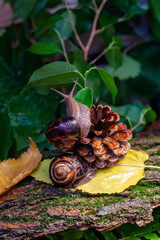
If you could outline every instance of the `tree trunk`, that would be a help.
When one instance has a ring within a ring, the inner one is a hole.
[[[30,176],[1,196],[0,201],[0,239],[13,239],[33,239],[48,234],[73,229],[84,230],[88,228],[94,228],[100,231],[105,230],[111,230],[125,223],[132,223],[142,227],[153,220],[152,213],[153,208],[160,206],[160,171],[145,171],[145,178],[139,182],[136,186],[131,187],[122,193],[110,195],[106,194],[95,196],[91,196],[87,194],[77,193],[70,191],[63,191],[59,190],[50,184],[46,184],[32,179]],[[158,165],[160,152],[160,137],[147,139],[148,138],[134,139],[131,141],[133,149],[141,149],[146,150],[150,157],[149,160],[152,164]]]

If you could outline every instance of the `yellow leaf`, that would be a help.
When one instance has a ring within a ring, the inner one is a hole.
[[[148,159],[148,155],[143,151],[137,151],[130,149],[124,159],[120,160],[117,164],[110,168],[101,169],[97,170],[97,173],[95,177],[87,183],[76,188],[71,190],[76,190],[92,194],[107,193],[109,194],[114,193],[118,193],[123,191],[130,186],[135,185],[138,181],[144,177],[144,166],[145,168],[144,162]],[[33,177],[37,180],[53,184],[50,178],[49,173],[49,167],[52,160],[53,159],[48,159],[41,162],[38,167],[31,175]]]
[[[38,167],[31,175],[33,177],[37,180],[52,184],[53,184],[51,179],[49,175],[49,168],[50,164],[53,159],[48,159],[46,160],[45,160],[41,162],[40,163]]]
[[[19,158],[15,159],[16,158],[5,160],[0,163],[0,195],[11,188],[13,186],[30,174],[33,171],[36,169],[42,157],[42,156],[38,149],[36,145],[30,137],[31,144],[26,152],[22,153]]]
[[[148,156],[143,150],[137,151],[130,149],[127,154],[123,159],[118,162],[118,164],[110,168],[101,169],[97,170],[97,173],[95,177],[87,183],[76,188],[76,190],[80,190],[80,191],[92,194],[107,193],[109,194],[122,192],[130,186],[134,185],[141,179],[145,176],[144,173],[144,163],[148,158]],[[134,165],[140,165],[143,167],[136,166]],[[133,165],[135,166],[130,166]]]

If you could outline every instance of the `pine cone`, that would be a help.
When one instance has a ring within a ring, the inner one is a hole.
[[[111,111],[111,107],[107,106],[102,106],[100,103],[98,106],[92,105],[91,110],[91,128],[87,139],[82,139],[80,144],[77,146],[77,150],[78,154],[84,158],[85,160],[98,168],[110,167],[119,160],[123,158],[127,153],[130,148],[130,143],[127,141],[132,138],[132,131],[128,130],[125,124],[121,122],[116,123],[120,119],[119,115],[115,112]]]

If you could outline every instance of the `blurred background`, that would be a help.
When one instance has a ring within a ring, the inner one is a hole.
[[[54,93],[47,95],[40,94],[31,88],[25,91],[24,90],[31,76],[35,70],[48,63],[60,61],[65,61],[72,65],[82,74],[87,70],[94,66],[98,66],[113,76],[118,90],[115,103],[113,105],[111,93],[95,71],[87,77],[87,87],[91,88],[93,92],[93,104],[99,103],[111,105],[113,110],[119,113],[122,120],[130,127],[135,126],[141,118],[142,123],[134,132],[138,132],[145,128],[147,124],[160,119],[160,4],[160,0],[122,0],[110,1],[90,0],[86,1],[82,0],[67,0],[63,1],[57,0],[0,0],[0,111],[0,146],[1,154],[0,159],[8,158],[20,153],[29,145],[28,136],[31,136],[38,145],[41,150],[46,149],[53,150],[48,144],[45,137],[45,130],[49,122],[61,116],[65,116],[65,104],[60,102],[61,98]],[[77,34],[84,47],[86,46],[91,36],[93,24],[96,16],[98,17],[93,39],[90,45],[87,53],[87,57],[85,57],[83,48],[80,44],[73,28],[75,27]],[[70,91],[72,84],[68,83],[60,88],[65,87],[65,91]],[[103,1],[104,4],[98,16],[98,11]]]

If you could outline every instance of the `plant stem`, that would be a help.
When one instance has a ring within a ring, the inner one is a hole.
[[[72,26],[73,31],[74,31],[75,36],[79,45],[84,52],[85,48],[85,47],[82,42],[78,34],[74,24],[71,12],[68,5],[67,0],[64,0],[65,5],[69,16],[70,22]]]
[[[115,43],[114,41],[110,43],[108,47],[103,50],[98,56],[89,63],[91,66],[93,64],[105,54]]]
[[[95,33],[95,35],[102,33],[102,32],[112,26],[113,26],[113,24],[110,24],[106,25],[106,26],[96,30]]]
[[[92,43],[95,35],[96,35],[96,28],[98,20],[100,13],[102,10],[105,4],[108,0],[102,0],[101,5],[100,3],[99,9],[97,6],[95,1],[93,0],[93,4],[95,8],[96,14],[95,12],[95,16],[94,18],[92,27],[90,35],[87,43],[85,47],[81,40],[78,34],[74,24],[71,12],[68,5],[67,0],[64,0],[67,11],[69,16],[70,22],[72,26],[72,28],[74,32],[76,39],[83,52],[84,59],[87,63],[88,59],[88,53],[90,49]]]
[[[138,40],[138,41],[129,46],[125,49],[124,48],[123,54],[126,54],[133,49],[141,44],[142,44],[142,40]]]
[[[84,50],[84,59],[87,63],[88,57],[88,53],[91,45],[93,41],[94,37],[96,33],[96,29],[97,23],[100,13],[101,12],[103,7],[107,1],[108,0],[103,0],[100,5],[98,9],[96,9],[96,12],[92,27],[90,36],[88,40],[87,44]]]
[[[130,129],[132,132],[140,125],[142,124],[142,121],[139,121],[135,126]]]
[[[70,63],[69,62],[69,58],[68,60],[67,52],[65,46],[65,44],[58,30],[54,29],[54,30],[56,33],[61,43],[63,51],[63,54],[66,60],[66,62]]]
[[[97,5],[95,0],[92,0],[92,2],[96,10],[98,9]]]
[[[108,48],[105,49],[94,59],[90,62],[88,63],[91,65],[92,65],[104,55],[108,50]]]

